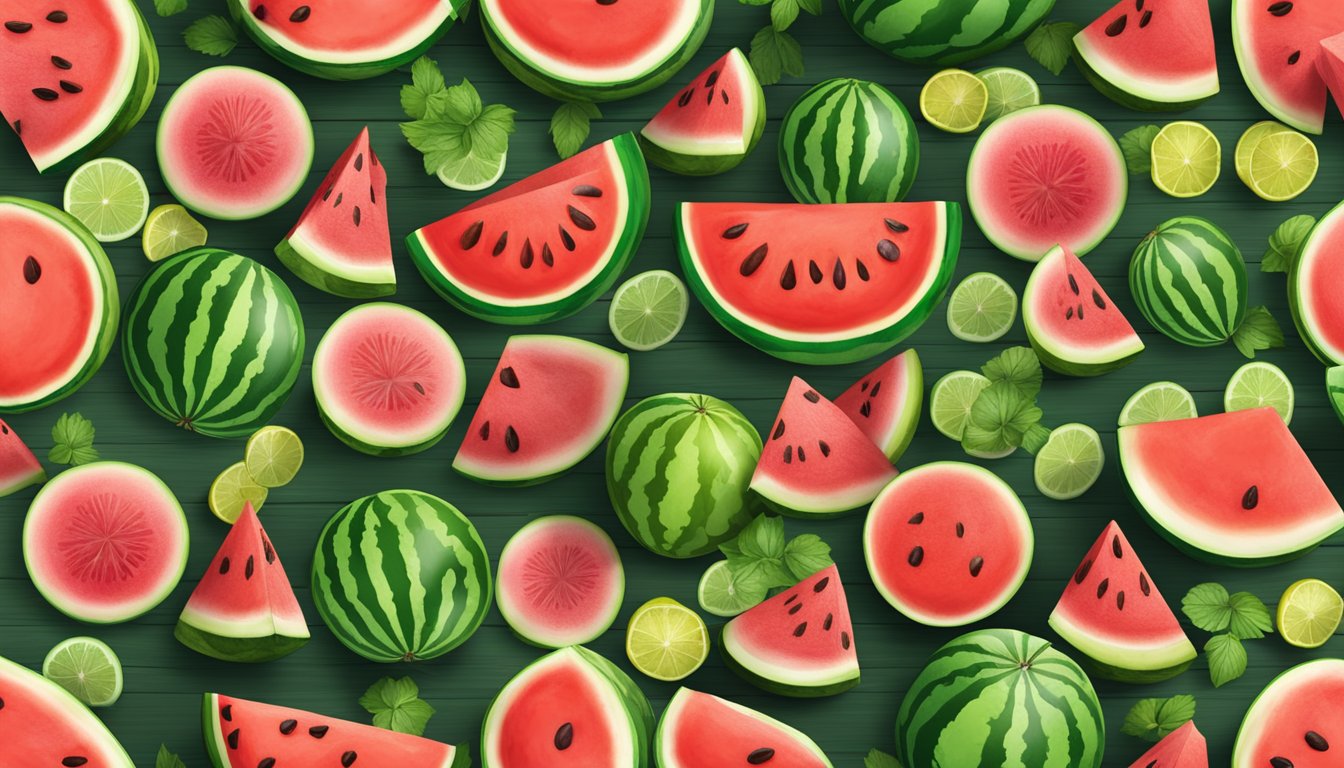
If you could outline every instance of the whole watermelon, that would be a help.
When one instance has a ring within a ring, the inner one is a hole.
[[[170,257],[143,279],[130,298],[123,323],[123,362],[135,391],[153,410],[180,427],[214,437],[245,437],[269,421],[285,402],[299,374],[305,344],[304,327],[297,302],[281,277],[252,259],[216,248],[195,248]]]
[[[491,603],[492,581],[489,558],[474,525],[455,507],[440,498],[415,490],[391,490],[358,499],[336,513],[322,531],[315,551],[312,575],[313,598],[326,625],[343,644],[359,655],[376,662],[421,661],[444,655],[468,639],[480,626]]]
[[[1144,238],[1133,254],[1129,269],[1130,288],[1142,314],[1154,328],[1176,341],[1195,347],[1217,346],[1232,338],[1246,317],[1248,292],[1247,269],[1240,251],[1228,235],[1214,223],[1200,217],[1184,216],[1168,220]]]
[[[1000,50],[1033,30],[1053,8],[1056,0],[840,0],[839,5],[842,14],[858,34],[869,44],[898,59],[910,63],[943,67],[953,66]]]
[[[986,768],[1099,768],[1105,748],[1105,725],[1098,697],[1082,668],[1041,638],[1011,629],[991,629],[964,634],[938,649],[908,690],[899,710],[896,732],[898,758],[907,766],[976,766]]]
[[[699,394],[667,394],[647,398],[626,411],[617,421],[611,433],[606,458],[606,479],[610,500],[624,526],[636,540],[652,552],[669,557],[686,558],[704,555],[734,536],[764,508],[763,503],[747,489],[763,446],[756,428],[733,406],[717,398]]]
[[[897,97],[879,84],[851,78],[834,78],[818,84],[799,97],[783,119],[779,143],[779,161],[785,183],[795,199],[802,203],[898,202],[906,196],[914,182],[919,163],[919,135],[908,111]]]

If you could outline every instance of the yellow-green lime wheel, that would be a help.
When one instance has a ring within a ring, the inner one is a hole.
[[[1190,121],[1176,121],[1164,126],[1154,139],[1151,149],[1151,176],[1154,183],[1160,190],[1174,197],[1185,198],[1200,196],[1210,190],[1219,177],[1221,168],[1221,146],[1216,136],[1206,126]]]
[[[624,282],[614,294],[609,310],[609,327],[619,343],[633,351],[650,351],[669,343],[680,331],[688,314],[689,296],[687,288],[677,276],[665,270],[651,270],[637,275]]]
[[[659,597],[649,601],[636,610],[629,622],[626,638],[626,650],[631,663],[642,673],[657,680],[672,681],[684,679],[701,666],[708,657],[710,642],[707,627],[698,614],[671,598]]]
[[[124,682],[123,668],[117,654],[103,641],[90,637],[75,637],[63,641],[50,650],[43,663],[42,670],[43,676],[65,689],[82,702],[92,707],[109,707],[118,700],[123,690]]]
[[[1089,426],[1077,423],[1064,425],[1052,431],[1044,447],[1037,453],[1034,466],[1034,480],[1039,491],[1051,499],[1066,500],[1078,497],[1090,489],[1100,476],[1104,463],[1104,454],[1099,434]]]
[[[975,73],[985,83],[987,90],[987,107],[982,121],[987,123],[1019,109],[1039,105],[1041,101],[1041,94],[1039,86],[1031,76],[1021,70],[1009,67],[992,67]]]
[[[968,276],[954,289],[948,303],[947,318],[949,329],[956,338],[975,343],[985,343],[997,340],[1009,331],[1016,317],[1018,306],[1018,296],[1011,286],[999,276],[988,272],[979,272]]]
[[[304,461],[304,446],[298,435],[288,428],[277,426],[266,426],[254,433],[248,440],[245,451],[245,463],[248,473],[254,482],[266,488],[274,488],[286,485],[296,476]]]
[[[1292,384],[1282,369],[1268,362],[1255,361],[1246,364],[1237,370],[1229,380],[1224,393],[1224,407],[1227,412],[1263,407],[1273,407],[1286,424],[1290,425],[1295,405],[1295,392]]]
[[[958,69],[947,69],[937,73],[925,83],[921,91],[919,101],[921,113],[930,124],[941,130],[953,133],[968,133],[977,129],[983,121],[988,105],[989,94],[985,82],[972,73]]]
[[[1193,418],[1198,415],[1194,399],[1190,392],[1180,385],[1169,381],[1160,381],[1144,386],[1130,397],[1123,406],[1118,419],[1118,426],[1123,427],[1138,424]]]
[[[142,232],[142,249],[149,261],[157,262],[188,249],[206,245],[208,233],[206,228],[181,205],[168,204],[156,207],[148,216]]]
[[[65,187],[63,203],[65,210],[84,224],[100,242],[110,243],[124,241],[140,231],[146,220],[149,210],[149,193],[143,178],[137,169],[125,161],[114,158],[98,158],[83,165],[72,174]]]
[[[1292,646],[1310,649],[1319,648],[1332,638],[1344,615],[1344,600],[1334,588],[1319,579],[1309,578],[1294,583],[1282,594],[1276,613],[1276,622],[1280,636]]]
[[[1310,138],[1294,130],[1270,131],[1258,137],[1250,147],[1246,184],[1260,198],[1273,202],[1287,201],[1297,197],[1308,189],[1316,177],[1319,167],[1319,158],[1316,146]]]
[[[230,466],[218,475],[211,485],[208,494],[208,505],[213,514],[221,520],[232,525],[242,513],[245,504],[250,503],[255,511],[259,511],[268,496],[268,490],[253,479],[247,469],[245,462],[240,461]]]

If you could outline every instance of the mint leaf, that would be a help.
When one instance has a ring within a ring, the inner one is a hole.
[[[802,76],[804,72],[802,50],[798,42],[788,32],[777,30],[773,24],[763,28],[754,35],[751,44],[748,58],[762,85],[772,85],[778,83],[784,74],[795,77]]]
[[[821,12],[820,0],[773,0],[770,10],[772,27],[781,33],[791,27],[801,10],[813,15],[817,15]]]
[[[96,431],[92,423],[78,412],[62,414],[57,420],[51,431],[53,446],[48,455],[49,460],[57,464],[77,466],[95,461],[99,458],[98,452],[93,446]]]
[[[863,768],[902,768],[900,764],[895,757],[891,755],[876,749],[872,749],[865,758]]]
[[[419,697],[418,685],[408,676],[398,679],[384,678],[373,684],[359,700],[360,705],[373,716],[373,725],[397,732],[421,736],[430,718],[435,712],[434,708]]]
[[[421,120],[428,116],[430,109],[429,103],[431,98],[438,94],[444,94],[447,88],[444,78],[436,62],[426,56],[421,56],[411,66],[412,84],[402,86],[400,94],[402,108],[408,117],[414,120]]]
[[[975,452],[997,453],[1020,446],[1026,432],[1040,421],[1042,413],[1033,400],[1023,396],[1018,388],[1005,379],[993,383],[981,392],[972,406],[962,440],[963,449]]]
[[[982,366],[981,371],[991,382],[1005,381],[1019,390],[1024,398],[1033,399],[1040,393],[1043,380],[1043,373],[1039,358],[1031,348],[1017,346],[1008,348]]]
[[[601,118],[601,112],[594,103],[583,101],[575,101],[561,104],[552,117],[549,131],[560,158],[567,158],[578,152],[589,135],[591,120]]]
[[[166,746],[162,744],[156,756],[155,764],[155,768],[187,768],[182,760],[175,754],[170,752]]]
[[[509,136],[516,128],[514,110],[501,105],[484,106],[478,93],[469,81],[464,79],[461,83],[429,96],[426,100],[426,118],[400,124],[403,134],[411,145],[423,154],[426,173],[432,175],[449,163],[460,163],[467,159],[496,160],[507,150]]]
[[[232,52],[238,41],[238,30],[228,18],[218,15],[209,15],[199,19],[187,27],[183,34],[186,44],[191,50],[207,55],[223,57]]]
[[[1123,733],[1152,742],[1157,742],[1195,717],[1196,702],[1194,696],[1182,694],[1165,699],[1153,698],[1143,699],[1133,705],[1126,716],[1121,729]]]
[[[1072,54],[1072,40],[1081,29],[1080,25],[1072,22],[1053,22],[1040,25],[1025,39],[1025,46],[1030,56],[1053,74],[1059,75],[1067,64]]]
[[[759,579],[769,588],[780,586],[789,586],[797,582],[784,561],[786,550],[784,526],[781,518],[766,514],[760,514],[733,539],[720,545],[720,550],[727,558],[731,569],[736,577],[744,579]]]
[[[818,536],[814,534],[800,534],[789,541],[785,548],[783,559],[784,564],[796,581],[800,581],[833,564],[830,546]]]
[[[1256,306],[1248,310],[1242,323],[1233,334],[1232,341],[1235,347],[1247,358],[1254,358],[1257,351],[1276,348],[1282,348],[1285,344],[1284,334],[1278,323],[1264,306]]]
[[[1145,175],[1151,173],[1151,145],[1161,129],[1155,125],[1145,125],[1133,129],[1122,135],[1118,142],[1124,156],[1127,168],[1131,175]]]
[[[1231,635],[1241,640],[1258,639],[1273,631],[1273,620],[1266,604],[1253,594],[1246,592],[1237,592],[1229,597],[1230,620],[1228,630]]]
[[[1182,600],[1182,611],[1197,628],[1213,633],[1221,632],[1228,629],[1232,616],[1229,592],[1219,583],[1204,583],[1192,587]]]
[[[1262,258],[1261,272],[1289,272],[1296,262],[1299,252],[1316,221],[1312,215],[1302,214],[1290,218],[1280,224],[1269,238],[1267,251]]]
[[[1211,681],[1216,688],[1243,676],[1247,667],[1247,654],[1242,641],[1229,634],[1221,634],[1211,637],[1204,647],[1208,661]]]
[[[188,6],[188,0],[154,0],[156,12],[160,17],[169,17],[185,11]]]

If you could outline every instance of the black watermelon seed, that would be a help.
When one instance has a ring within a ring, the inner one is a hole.
[[[275,758],[271,757],[267,757],[259,761],[257,768],[273,768],[276,764]]]
[[[829,457],[831,450],[829,445],[826,441],[818,440],[818,446],[821,453],[824,458]]]
[[[809,389],[802,395],[805,399],[814,404],[819,402],[820,396],[815,390]]]
[[[1300,59],[1301,55],[1301,50],[1294,51],[1288,58],[1286,62],[1290,65],[1294,65],[1298,63]]]
[[[1140,588],[1144,596],[1151,596],[1151,585],[1145,573],[1140,572],[1139,579]]]
[[[546,266],[554,266],[554,254],[548,243],[544,243],[541,254],[541,259]]]
[[[67,756],[62,759],[61,764],[69,768],[77,768],[86,765],[88,762],[88,758],[81,756]]]
[[[914,567],[917,567],[921,565],[924,555],[924,549],[920,546],[915,546],[909,554],[907,559],[909,564]]]
[[[268,564],[274,564],[276,558],[274,549],[269,539],[263,537],[263,544],[264,556]]]
[[[781,275],[780,282],[781,287],[786,290],[792,290],[796,285],[797,281],[793,261],[789,261]]]
[[[321,198],[324,202],[328,200],[331,194],[335,189],[332,187],[328,187]]]
[[[1074,315],[1074,308],[1069,306],[1066,310],[1065,316],[1066,320],[1071,320]]]
[[[780,419],[772,435],[772,439],[778,439],[784,434],[785,430],[785,422],[781,419]]]
[[[487,419],[482,425],[478,432],[481,439],[488,441],[490,432],[490,423]]]
[[[784,601],[784,605],[788,605],[792,603],[798,599],[798,593],[793,593]]]
[[[304,5],[295,9],[289,17],[291,22],[300,23],[304,22],[309,19],[311,12],[311,7]]]
[[[724,104],[728,104],[730,100],[727,91],[720,91],[721,100]]]
[[[842,648],[846,650],[850,648],[851,644],[851,640],[848,631],[842,631],[841,636],[841,640]]]
[[[1093,563],[1093,560],[1086,560],[1079,567],[1074,576],[1075,583],[1080,584],[1085,580]]]
[[[885,218],[884,222],[887,228],[894,233],[901,234],[909,231],[909,226],[897,220],[890,218]]]
[[[1158,760],[1154,759],[1147,764],[1144,768],[1158,768]]]
[[[356,227],[360,226],[362,218],[361,210],[359,206],[355,206],[353,210],[353,221]]]
[[[918,512],[908,519],[908,524],[912,524],[917,525],[922,524],[925,518],[925,513],[921,512]]]
[[[822,281],[823,277],[822,271],[815,261],[809,259],[809,265],[808,269],[809,275],[814,284],[818,284]]]
[[[520,448],[520,441],[516,432],[512,426],[506,427],[504,440],[507,450],[511,453],[516,453]]]
[[[593,219],[586,214],[575,207],[571,205],[567,207],[569,216],[574,225],[583,230],[588,231],[592,231],[596,229],[596,224]]]
[[[521,250],[520,259],[521,266],[525,269],[530,268],[534,261],[535,256],[533,247],[530,242],[530,239],[526,239]]]
[[[376,191],[372,185],[370,185],[370,201],[376,205],[377,199],[377,195]]]
[[[1093,289],[1092,296],[1094,304],[1100,309],[1106,309],[1106,303],[1098,290]]]
[[[35,284],[40,280],[42,272],[41,266],[34,256],[29,255],[25,260],[23,266],[23,273],[25,281],[30,285]]]
[[[878,395],[881,388],[882,381],[878,381],[872,388],[872,390],[870,394],[870,398],[874,398]]]
[[[1098,599],[1102,598],[1107,591],[1109,584],[1109,579],[1103,579],[1098,585],[1096,594]]]
[[[1122,15],[1110,23],[1105,29],[1106,36],[1113,37],[1122,34],[1126,27],[1127,23],[1127,15]]]
[[[52,89],[39,87],[32,90],[32,93],[41,100],[50,102],[59,99],[59,93]]]
[[[254,17],[259,20],[264,21],[267,16],[267,8],[263,5],[257,5],[253,11]]]
[[[356,761],[358,756],[356,752],[352,750],[343,753],[340,761],[343,768],[350,768]]]
[[[1270,759],[1270,764],[1271,768],[1294,768],[1294,763],[1286,757],[1276,756]]]
[[[298,724],[296,719],[286,719],[280,724],[279,729],[283,735],[291,735],[296,729]]]
[[[562,751],[567,749],[572,745],[574,736],[574,728],[572,723],[566,722],[559,727],[556,732],[553,739],[555,748]]]
[[[898,245],[890,240],[883,239],[877,243],[877,253],[885,260],[889,262],[896,262],[900,257],[900,249]]]
[[[856,272],[861,280],[867,282],[870,278],[869,270],[864,262],[856,259]]]
[[[716,70],[711,72],[707,78],[705,84],[708,87],[714,87],[721,74],[721,70]]]
[[[520,387],[520,382],[514,369],[509,365],[500,370],[498,377],[501,384],[507,387],[517,389]]]
[[[819,593],[825,590],[828,586],[830,577],[827,576],[818,581],[813,587],[814,593]]]
[[[750,276],[761,266],[768,252],[768,244],[763,244],[754,250],[745,258],[740,266],[739,271],[742,276]]]
[[[747,231],[749,224],[745,223],[741,223],[729,227],[722,233],[721,237],[724,239],[736,239],[742,236]]]
[[[871,416],[871,401],[865,401],[860,407],[860,412],[862,416],[867,417]]]
[[[1285,16],[1293,10],[1293,2],[1283,1],[1273,3],[1268,8],[1269,13],[1277,17]]]
[[[221,715],[224,720],[231,722],[232,718],[232,704],[226,705],[221,709]]]
[[[413,386],[419,394],[424,395],[427,393],[424,387],[419,381],[413,382]]]
[[[1244,510],[1253,510],[1258,506],[1259,498],[1258,485],[1251,485],[1244,494],[1241,503]]]
[[[597,4],[603,6],[607,6],[614,5],[618,0],[596,0]]]
[[[1150,9],[1149,11],[1145,11],[1141,17],[1139,24],[1139,28],[1145,28],[1151,21],[1153,13]]]
[[[339,207],[343,201],[343,192],[338,194],[334,203],[333,204],[333,208]]]
[[[1113,553],[1116,558],[1123,558],[1123,552],[1122,547],[1118,535],[1114,535],[1112,542],[1112,549]]]
[[[1324,752],[1329,750],[1329,745],[1326,739],[1319,733],[1315,731],[1308,731],[1305,735],[1305,741],[1312,750],[1320,752]]]
[[[823,622],[823,631],[830,631],[833,625],[834,614],[828,613]]]
[[[71,62],[59,56],[53,55],[51,59],[52,64],[57,68],[63,70],[68,70],[72,69],[73,65]]]
[[[807,622],[803,622],[796,626],[793,632],[794,637],[801,637],[805,634],[807,627]]]
[[[240,729],[234,729],[226,737],[228,745],[230,749],[236,749],[238,748],[240,733]]]
[[[255,558],[253,555],[249,555],[248,559],[245,566],[245,580],[249,579],[253,576],[255,569]]]
[[[800,462],[806,462],[806,457],[804,447],[800,445],[797,448],[797,457]]]
[[[1081,321],[1084,317],[1084,306],[1080,303],[1077,308],[1077,316]]]
[[[747,762],[752,765],[758,765],[766,763],[773,758],[775,754],[775,750],[771,748],[759,748],[751,752],[747,757]]]
[[[984,563],[983,557],[977,555],[972,558],[969,564],[969,571],[972,577],[978,577],[983,567]]]
[[[559,232],[562,244],[567,251],[573,252],[576,248],[576,242],[570,233],[565,229],[563,225],[559,225]]]
[[[803,604],[799,603],[792,606],[787,612],[789,615],[793,615],[799,612]]]
[[[1125,599],[1125,594],[1123,590],[1122,590],[1117,593],[1116,600],[1118,610],[1123,611],[1124,607]]]
[[[508,240],[508,232],[506,231],[501,234],[492,250],[492,256],[498,257],[506,249]]]
[[[714,89],[710,88],[707,94],[706,104],[712,104],[714,95]]]
[[[356,171],[362,171],[363,166],[364,162],[364,157],[363,152],[357,155],[354,163],[354,167]]]
[[[51,12],[45,17],[48,22],[62,24],[67,22],[69,18],[68,14],[64,11],[60,10],[56,10]]]
[[[5,28],[11,32],[20,34],[25,33],[31,30],[33,26],[31,23],[19,21],[7,21],[5,24]]]
[[[1135,4],[1136,10],[1142,11],[1144,8],[1145,0],[1136,0]]]
[[[844,290],[846,286],[847,282],[846,274],[841,260],[837,257],[834,267],[832,277],[833,283],[837,290]]]
[[[221,575],[227,574],[230,568],[230,560],[227,556],[222,559],[218,570]]]
[[[964,523],[960,522],[956,522],[956,534],[958,538],[963,538],[965,534],[965,528]]]
[[[321,739],[326,736],[329,730],[329,726],[323,725],[318,726],[309,727],[309,735],[314,738]]]
[[[483,230],[483,221],[478,220],[469,226],[463,233],[460,239],[460,246],[465,250],[469,250],[478,244]]]
[[[1072,274],[1068,274],[1068,281],[1070,289],[1074,295],[1080,295],[1080,290],[1078,284],[1075,278]]]
[[[13,129],[17,135],[22,136],[22,125],[21,120],[16,120],[13,124]]]
[[[594,198],[600,198],[603,194],[602,190],[592,185],[578,185],[571,191],[575,196]]]
[[[785,447],[783,454],[783,460],[785,464],[792,464],[793,450],[792,444]]]
[[[694,93],[694,89],[689,89],[682,94],[678,101],[679,107],[684,107],[688,105],[693,97]]]

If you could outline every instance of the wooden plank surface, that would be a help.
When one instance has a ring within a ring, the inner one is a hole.
[[[314,540],[328,516],[359,495],[403,486],[433,492],[459,505],[474,520],[493,556],[524,521],[548,513],[582,514],[605,526],[620,547],[628,574],[627,601],[616,626],[592,647],[624,665],[623,626],[631,611],[648,598],[666,594],[693,606],[696,581],[709,559],[683,563],[646,554],[620,527],[606,500],[599,455],[568,476],[538,488],[509,490],[482,487],[455,475],[448,464],[510,329],[468,319],[438,300],[420,279],[400,243],[400,236],[471,201],[421,173],[419,157],[400,138],[398,89],[408,76],[397,73],[361,83],[328,83],[289,71],[244,42],[226,63],[256,67],[288,82],[306,103],[314,123],[318,149],[309,185],[283,210],[252,223],[210,223],[211,243],[257,258],[290,278],[271,253],[330,164],[363,124],[369,124],[391,180],[388,196],[400,283],[396,300],[426,311],[451,331],[467,359],[470,388],[464,412],[443,444],[419,456],[385,461],[356,454],[325,432],[316,415],[307,369],[277,421],[302,433],[309,461],[294,484],[273,493],[262,514],[314,628],[311,645],[282,662],[253,667],[223,664],[195,655],[171,638],[175,617],[225,532],[203,503],[214,474],[241,457],[242,445],[185,434],[156,417],[132,394],[116,351],[84,390],[58,406],[9,419],[42,457],[50,447],[49,429],[59,412],[78,409],[95,422],[103,456],[140,463],[165,477],[187,508],[194,538],[186,579],[160,608],[127,626],[89,627],[65,619],[37,596],[21,561],[20,531],[31,491],[0,500],[0,654],[34,667],[60,638],[91,632],[111,643],[126,664],[126,694],[103,716],[140,765],[150,765],[161,741],[196,768],[206,765],[197,713],[201,691],[216,690],[362,720],[357,698],[382,675],[412,675],[438,711],[426,734],[444,741],[476,743],[484,710],[497,689],[539,652],[513,639],[495,610],[471,642],[441,660],[417,666],[367,664],[342,648],[319,622],[307,584]],[[1282,276],[1257,272],[1265,241],[1278,222],[1295,213],[1322,214],[1339,200],[1344,181],[1337,123],[1319,143],[1323,171],[1314,186],[1293,204],[1267,205],[1236,180],[1230,153],[1242,130],[1265,116],[1241,82],[1229,37],[1229,0],[1212,0],[1224,92],[1185,116],[1208,124],[1224,142],[1223,180],[1204,198],[1183,203],[1163,196],[1144,178],[1134,178],[1128,207],[1113,235],[1087,259],[1090,267],[1139,328],[1149,348],[1136,364],[1096,381],[1048,378],[1041,401],[1049,424],[1083,420],[1099,430],[1113,459],[1115,418],[1128,394],[1149,381],[1172,378],[1194,391],[1201,413],[1218,412],[1225,380],[1244,360],[1230,347],[1198,351],[1178,346],[1144,326],[1124,285],[1128,256],[1140,238],[1169,215],[1206,215],[1230,231],[1252,265],[1252,304],[1266,303],[1288,332],[1288,347],[1262,356],[1284,367],[1298,387],[1294,431],[1337,493],[1344,490],[1340,427],[1324,397],[1323,370],[1292,332]],[[821,523],[788,522],[791,532],[814,531],[831,543],[849,592],[863,672],[862,686],[835,699],[796,702],[763,694],[728,673],[716,655],[687,682],[776,715],[811,733],[839,766],[858,766],[869,747],[891,748],[899,699],[930,651],[959,633],[916,626],[889,609],[868,582],[859,541],[862,516]],[[1092,492],[1073,502],[1054,502],[1034,491],[1029,456],[991,463],[1023,497],[1034,519],[1038,550],[1028,581],[1016,599],[984,626],[1009,626],[1053,638],[1044,621],[1077,562],[1107,520],[1119,519],[1168,599],[1175,603],[1192,584],[1210,580],[1254,592],[1273,605],[1284,586],[1311,575],[1344,587],[1344,537],[1295,563],[1252,572],[1213,568],[1189,560],[1158,539],[1128,505],[1114,460]],[[762,145],[741,169],[703,182],[653,170],[654,206],[649,231],[632,270],[675,266],[671,211],[678,200],[784,201],[774,150],[779,118],[806,87],[829,76],[858,76],[890,87],[913,111],[927,71],[897,63],[860,44],[829,2],[822,18],[802,18],[795,31],[807,55],[807,76],[767,88],[770,121]],[[629,402],[664,391],[703,391],[728,399],[764,430],[796,366],[766,357],[734,340],[695,305],[683,333],[668,348],[633,356]],[[1202,661],[1175,681],[1142,688],[1099,682],[1109,730],[1106,765],[1127,765],[1146,745],[1118,732],[1125,713],[1138,698],[1186,692],[1198,696],[1198,725],[1209,736],[1212,764],[1226,766],[1239,719],[1258,690],[1280,670],[1310,658],[1344,655],[1340,635],[1318,652],[1295,651],[1274,637],[1249,644],[1250,667],[1245,677],[1215,691]],[[505,183],[555,162],[546,127],[555,103],[517,84],[487,52],[475,16],[432,50],[451,82],[469,76],[487,102],[505,102],[519,112]],[[178,18],[158,19],[149,0],[137,0],[155,30],[164,76],[148,117],[110,152],[144,169],[156,205],[170,201],[154,165],[153,143],[158,114],[176,86],[196,71],[221,62],[186,50],[180,32],[194,17],[223,9],[221,1],[198,0]],[[636,128],[688,77],[733,45],[745,46],[767,17],[766,9],[720,0],[707,42],[683,74],[650,95],[603,107],[591,141]],[[1093,91],[1072,67],[1058,78],[1040,69],[1018,45],[974,65],[1019,65],[1041,81],[1045,100],[1085,109],[1116,134],[1158,119],[1116,107]],[[941,134],[920,122],[923,165],[910,199],[965,200],[964,172],[975,137]],[[975,346],[952,339],[939,312],[910,342],[920,350],[929,383],[951,369],[976,367],[1004,345],[1026,343],[1019,323],[999,346]],[[59,204],[64,178],[36,176],[11,135],[0,138],[0,192]],[[997,271],[1021,290],[1030,268],[992,249],[968,218],[958,277],[980,270]],[[328,324],[351,303],[288,279],[302,305],[311,351]],[[610,344],[605,299],[583,313],[546,329]],[[902,466],[965,456],[925,421]],[[148,268],[136,240],[109,248],[124,299]],[[835,395],[868,365],[803,370],[813,386]],[[1110,5],[1109,0],[1060,0],[1053,17],[1085,23]],[[637,677],[659,710],[675,687]]]

